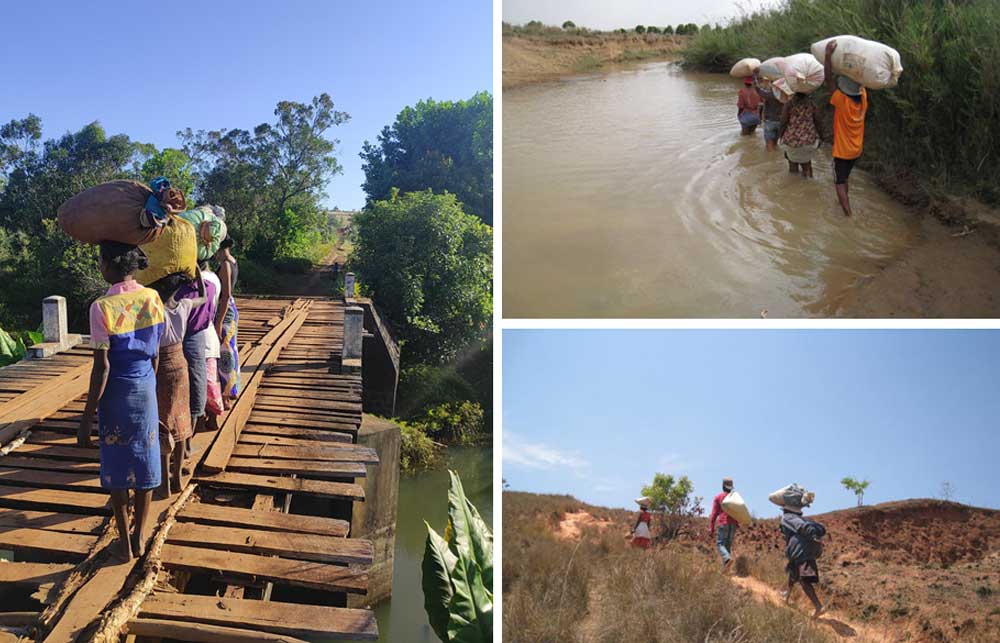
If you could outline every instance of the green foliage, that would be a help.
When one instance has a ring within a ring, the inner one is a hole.
[[[430,189],[436,192],[449,192],[457,196],[465,211],[475,215],[491,226],[493,218],[493,137],[493,102],[490,92],[479,92],[469,99],[455,102],[427,100],[401,110],[392,126],[386,126],[378,136],[377,145],[365,141],[361,155],[365,177],[363,186],[369,206],[378,201],[390,199],[393,188],[405,193]]]
[[[860,480],[850,477],[845,477],[841,480],[841,484],[848,490],[854,493],[857,497],[858,507],[862,506],[864,494],[870,483],[868,480]]]
[[[143,163],[141,167],[142,180],[147,183],[160,176],[166,176],[173,187],[180,189],[186,197],[188,208],[196,206],[193,197],[196,179],[191,159],[183,150],[171,148],[157,150],[152,146],[148,146],[150,155]]]
[[[489,333],[492,319],[492,232],[490,227],[464,212],[452,194],[433,194],[429,190],[402,195],[394,192],[389,200],[375,201],[354,218],[354,246],[348,264],[358,275],[368,293],[376,297],[385,315],[393,325],[404,349],[414,362],[446,363],[468,347],[480,344]]]
[[[657,34],[661,33],[660,29],[658,27],[654,26],[650,26],[645,29],[649,33]]]
[[[25,344],[20,338],[15,339],[0,327],[0,367],[6,366],[24,358],[27,352]]]
[[[646,32],[646,30],[645,26],[641,25],[637,25],[634,29],[634,31],[638,34],[642,34]]]
[[[422,565],[422,585],[425,601],[425,607],[431,626],[442,642],[485,643],[492,640],[493,536],[473,504],[466,498],[459,476],[453,471],[449,471],[451,481],[448,496],[448,524],[443,537],[427,524],[428,535]]]
[[[433,464],[436,458],[436,451],[435,444],[425,432],[422,426],[397,420],[396,423],[400,426],[401,432],[400,465],[402,470],[409,472],[425,468]]]
[[[575,29],[576,27],[575,23],[570,20],[566,20],[562,25],[562,29],[566,30]]]
[[[674,34],[674,30],[672,26],[668,25],[663,29],[663,33],[668,35],[672,35]]]
[[[673,475],[656,473],[651,484],[642,488],[641,495],[650,497],[652,509],[662,513],[662,531],[659,537],[666,540],[672,540],[690,531],[692,520],[703,514],[700,497],[692,497],[693,484],[686,475],[676,480]]]
[[[445,403],[427,409],[420,423],[426,434],[436,440],[459,445],[473,445],[484,433],[483,419],[484,415],[483,409],[477,402],[466,401]]]
[[[778,6],[745,14],[726,26],[699,34],[681,54],[689,66],[725,72],[739,59],[751,55],[762,59],[808,49],[814,41],[844,33],[883,42],[898,50],[905,70],[896,88],[870,93],[862,163],[878,172],[915,174],[932,192],[967,193],[991,203],[1000,203],[1000,188],[994,178],[1000,174],[1000,110],[995,97],[1000,94],[1000,17],[995,0],[912,2],[905,0],[786,0]]]

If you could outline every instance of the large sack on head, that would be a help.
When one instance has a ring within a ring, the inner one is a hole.
[[[752,522],[752,518],[749,510],[741,495],[737,491],[733,490],[725,497],[721,503],[722,510],[729,516],[736,520],[740,526],[749,526]]]
[[[762,62],[759,68],[759,76],[770,81],[774,81],[783,78],[787,67],[783,57],[774,57]]]
[[[794,94],[795,92],[789,88],[787,82],[784,78],[781,78],[772,82],[771,85],[772,92],[777,99],[782,103],[787,103]]]
[[[148,258],[148,267],[136,273],[135,278],[139,283],[146,286],[166,276],[176,273],[182,273],[194,280],[196,274],[198,250],[195,229],[191,224],[175,215],[171,215],[158,239],[142,247]]]
[[[744,58],[736,63],[732,68],[730,72],[731,76],[739,78],[750,76],[761,66],[760,60],[753,58]]]
[[[846,76],[869,89],[884,89],[896,86],[903,70],[899,53],[893,48],[878,42],[848,35],[844,35],[822,40],[813,44],[811,50],[814,56],[821,60],[825,59],[826,44],[832,40],[837,40],[837,47],[831,57],[831,66],[834,73]]]
[[[824,84],[824,67],[811,53],[799,53],[784,58],[785,70],[784,77],[789,88],[795,93],[812,93]]]
[[[71,237],[84,243],[98,243],[106,240],[135,245],[147,244],[156,239],[161,232],[160,228],[144,228],[140,222],[147,198],[153,194],[150,188],[143,183],[127,180],[117,180],[95,186],[79,193],[64,202],[56,211],[60,228]]]
[[[794,509],[800,509],[811,504],[815,494],[807,491],[795,482],[771,493],[768,498],[770,502],[779,506]]]
[[[227,230],[225,222],[215,215],[211,205],[203,205],[196,208],[179,213],[178,216],[191,224],[196,232],[198,251],[198,261],[206,261],[218,252],[220,244],[226,236]]]
[[[652,501],[648,496],[642,496],[644,497],[637,498],[633,501],[641,507],[645,508],[649,507]]]

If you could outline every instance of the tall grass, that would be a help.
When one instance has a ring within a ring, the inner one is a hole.
[[[681,54],[686,64],[696,68],[725,72],[739,59],[750,55],[762,59],[809,50],[811,43],[830,36],[851,34],[885,43],[899,50],[905,70],[896,89],[871,92],[863,163],[885,175],[906,170],[934,192],[971,194],[993,204],[1000,204],[1000,108],[1000,2],[992,0],[788,0],[773,9],[749,11],[723,28],[699,33]],[[827,98],[821,90],[817,98],[825,104]]]

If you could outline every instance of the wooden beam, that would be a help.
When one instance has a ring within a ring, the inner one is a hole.
[[[275,511],[262,511],[192,502],[187,505],[178,516],[179,520],[218,525],[241,526],[251,525],[257,529],[289,532],[308,533],[336,537],[346,537],[349,531],[350,525],[348,521],[330,518],[280,513]]]
[[[364,489],[357,484],[312,480],[295,479],[286,477],[257,475],[240,473],[225,472],[221,474],[196,476],[196,480],[207,485],[230,487],[278,492],[300,493],[314,496],[359,501],[364,500]]]
[[[91,474],[14,468],[0,467],[0,485],[28,486],[42,488],[105,492],[101,486],[99,478]]]
[[[238,575],[267,580],[280,584],[303,587],[315,590],[364,594],[367,590],[368,579],[367,572],[337,565],[216,550],[172,544],[166,544],[162,551],[162,560],[165,567],[172,569],[223,571],[228,575]]]
[[[352,435],[347,432],[342,432],[336,428],[324,429],[314,429],[290,427],[274,424],[260,423],[251,421],[245,427],[241,437],[241,443],[269,443],[307,446],[311,443],[321,442],[344,443],[353,443]],[[352,429],[345,429],[345,431],[352,431]]]
[[[0,567],[0,585],[8,583],[19,585],[27,585],[36,587],[44,583],[55,583],[62,582],[75,566],[71,564],[16,562],[1,562]]]
[[[100,516],[11,509],[0,509],[0,528],[29,528],[60,532],[83,533],[96,535],[103,530],[104,518]]]
[[[62,510],[81,511],[110,515],[110,496],[105,493],[96,493],[69,491],[0,485],[0,507],[7,507],[33,509],[39,509],[58,508]]]
[[[275,555],[289,559],[334,563],[371,565],[373,557],[372,542],[365,540],[297,533],[266,531],[256,529],[206,525],[187,522],[173,526],[168,535],[167,542],[185,545],[264,555]]]
[[[349,640],[375,641],[378,637],[377,624],[373,612],[368,610],[237,599],[223,599],[218,597],[172,594],[155,594],[147,599],[140,610],[140,617],[162,618],[193,623],[205,623],[225,626],[250,627],[273,633],[290,635],[304,638],[331,637]]]
[[[271,475],[294,474],[309,478],[340,480],[351,479],[366,476],[367,468],[363,463],[339,463],[308,460],[272,459],[232,456],[229,461],[228,468],[233,472],[242,471],[261,474]]]
[[[32,551],[43,552],[47,554],[61,554],[72,560],[79,560],[85,557],[99,537],[85,534],[55,532],[38,529],[23,528],[0,530],[0,548],[12,549],[16,551]]]
[[[330,445],[316,445],[300,446],[244,443],[240,442],[233,451],[234,456],[278,459],[309,460],[331,462],[357,462],[367,464],[378,464],[379,460],[377,453],[374,449],[354,444]]]
[[[127,628],[129,633],[138,636],[160,639],[166,639],[199,643],[307,643],[302,639],[289,635],[265,632],[255,629],[251,630],[201,623],[190,623],[165,619],[145,618],[136,618],[129,622]]]

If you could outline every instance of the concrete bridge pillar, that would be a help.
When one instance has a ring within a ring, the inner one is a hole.
[[[29,347],[28,354],[30,358],[44,358],[65,350],[79,343],[82,338],[78,335],[71,335],[68,330],[66,299],[61,296],[49,296],[44,299],[42,307],[43,327],[43,343]]]
[[[344,320],[344,328],[342,354],[342,370],[346,372],[356,369],[360,371],[363,351],[364,323],[364,310],[361,306],[352,305],[345,307]]]
[[[344,295],[345,299],[351,299],[355,298],[356,277],[354,272],[349,272],[345,274],[344,285]]]

